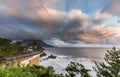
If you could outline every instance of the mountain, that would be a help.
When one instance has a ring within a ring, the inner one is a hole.
[[[52,46],[47,44],[40,40],[38,40],[26,39],[27,40],[23,40],[20,42],[24,45],[28,45],[27,44],[32,42],[36,42],[41,44],[41,46],[46,47],[54,47]]]

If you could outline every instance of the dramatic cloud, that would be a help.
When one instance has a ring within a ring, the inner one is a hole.
[[[88,13],[83,12],[83,10],[81,9],[72,8],[70,11],[65,11],[65,9],[69,7],[68,6],[66,7],[65,0],[33,0],[10,0],[8,1],[0,0],[0,37],[2,37],[14,39],[20,39],[18,40],[25,39],[41,39],[45,41],[50,44],[52,44],[56,46],[83,46],[79,44],[87,45],[86,44],[92,45],[90,44],[118,44],[116,43],[120,42],[120,28],[113,25],[105,25],[104,22],[106,20],[113,16],[114,14],[118,14],[119,12],[118,4],[120,4],[118,0],[118,3],[116,2],[117,0],[114,2],[112,0],[108,3],[105,4],[107,4],[100,12],[96,12],[96,10],[93,15],[92,15]],[[100,2],[103,3],[103,2],[104,1]],[[114,4],[117,3],[116,5]],[[51,39],[54,38],[56,39]]]

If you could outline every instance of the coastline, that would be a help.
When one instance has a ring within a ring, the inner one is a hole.
[[[68,65],[69,64],[71,63],[69,62],[78,62],[84,65],[86,69],[87,68],[90,69],[91,71],[92,69],[92,72],[88,72],[94,77],[96,73],[94,72],[93,71],[94,71],[92,67],[95,67],[95,65],[93,61],[86,58],[73,58],[69,56],[60,55],[52,54],[52,55],[56,56],[56,58],[54,59],[50,59],[52,58],[47,59],[48,56],[51,55],[51,53],[48,52],[50,51],[45,51],[45,52],[47,55],[43,57],[41,57],[40,65],[42,66],[49,67],[47,66],[52,66],[54,68],[55,72],[55,73],[60,74],[61,73],[65,74],[66,73],[65,69]],[[79,77],[79,76],[80,75],[76,76]]]

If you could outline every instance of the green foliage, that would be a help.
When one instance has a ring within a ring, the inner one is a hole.
[[[0,77],[75,77],[77,73],[78,74],[82,75],[80,76],[82,77],[93,77],[89,75],[89,71],[92,71],[90,70],[85,68],[82,64],[78,63],[71,62],[67,67],[66,69],[67,73],[66,76],[64,76],[61,74],[56,74],[54,73],[54,69],[51,67],[34,66],[29,66],[29,65],[26,67],[21,67],[19,62],[17,67],[15,67],[15,66],[3,68],[0,64]],[[116,49],[114,46],[113,49],[108,51],[106,52],[108,53],[106,53],[104,58],[106,63],[96,63],[96,67],[94,67],[94,71],[95,70],[97,74],[96,76],[99,77],[120,77],[120,50],[116,50]],[[25,50],[25,47],[21,45],[21,43],[20,42],[12,43],[12,41],[7,39],[1,39],[0,37],[0,56],[5,57],[16,55],[23,54]],[[39,44],[35,42],[28,44],[28,47],[33,47],[31,48],[35,51],[42,51],[43,49],[40,44]]]
[[[0,71],[0,77],[65,77],[63,75],[59,74],[55,74],[52,67],[48,67],[36,66],[29,66],[29,65],[26,67],[10,67],[3,69],[5,68],[1,68]]]
[[[44,49],[43,48],[40,44],[34,41],[30,43],[27,45],[27,48],[30,48],[31,47],[33,51],[36,51],[43,52]]]
[[[2,56],[3,57],[7,57],[19,55],[27,53],[28,52],[26,52],[29,47],[32,47],[33,51],[38,51],[43,52],[44,49],[42,47],[39,43],[35,42],[30,43],[26,46],[24,46],[21,44],[22,43],[18,41],[14,43],[12,43],[12,40],[0,38],[0,58]]]
[[[104,58],[105,60],[105,64],[104,62],[102,63],[95,63],[96,65],[96,67],[94,67],[95,72],[96,70],[97,75],[95,76],[100,77],[120,77],[120,50],[116,50],[115,46],[114,48],[113,46],[112,50],[107,51],[107,53],[106,53]],[[91,76],[90,76],[88,72],[91,70],[86,69],[82,64],[71,62],[71,63],[66,69],[67,73],[68,71],[67,77],[75,77],[76,74],[80,74],[81,76],[82,77],[93,77]]]
[[[28,71],[24,71],[22,68],[12,67],[11,68],[3,69],[0,70],[0,77],[35,77],[34,73],[33,75],[32,72]]]
[[[72,61],[69,65],[68,67],[67,65],[66,71],[69,73],[65,75],[68,77],[76,77],[76,74],[80,74],[81,76],[82,77],[91,77],[88,72],[91,70],[85,68],[82,64],[73,62]]]
[[[6,39],[4,39],[0,38],[0,56],[8,56],[14,54],[13,46],[11,42],[13,41]]]
[[[24,53],[25,49],[24,46],[22,46],[20,42],[12,43],[12,40],[0,38],[0,56],[4,57],[8,57],[16,55],[20,55],[20,54]]]
[[[21,42],[20,42],[16,41],[18,42],[12,44],[13,46],[14,54],[12,55],[19,55],[25,53],[25,49],[24,46],[22,46]]]
[[[94,70],[97,72],[97,77],[120,77],[120,50],[116,50],[115,46],[114,48],[113,46],[112,50],[106,52],[109,52],[105,54],[105,59],[104,57],[106,64],[104,63],[97,64],[96,62],[97,69]]]

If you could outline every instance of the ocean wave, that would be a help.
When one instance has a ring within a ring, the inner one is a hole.
[[[68,65],[69,64],[71,63],[69,62],[78,62],[82,64],[87,68],[91,70],[93,70],[92,66],[93,67],[94,66],[95,68],[95,66],[94,62],[86,58],[73,58],[69,56],[61,55],[59,55],[51,54],[57,56],[56,59],[44,59],[47,58],[50,54],[49,52],[48,55],[46,57],[42,58],[40,64],[42,66],[46,66],[44,67],[50,66],[54,67],[55,73],[61,73],[65,74],[66,73],[65,69]],[[94,76],[95,74],[95,72],[89,72],[90,74]]]

